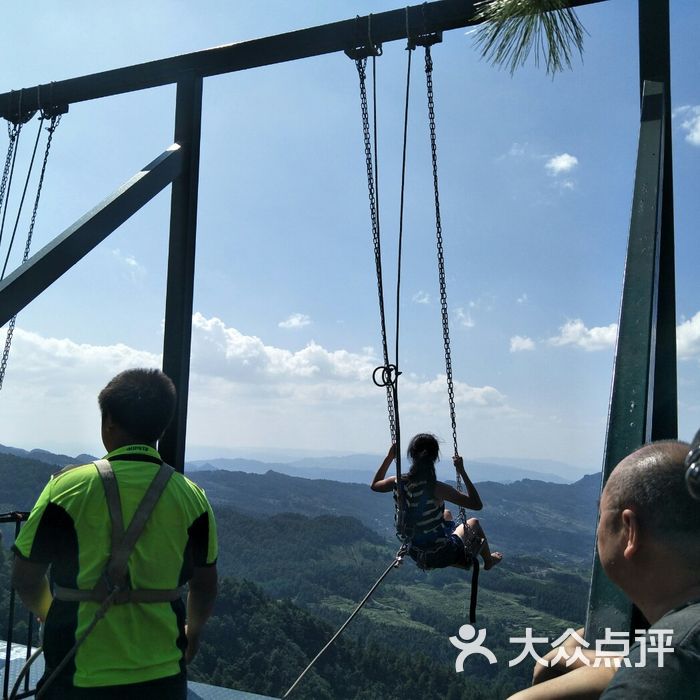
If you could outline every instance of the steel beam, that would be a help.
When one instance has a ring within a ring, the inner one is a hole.
[[[258,39],[231,44],[182,55],[0,94],[0,117],[13,120],[17,119],[20,111],[24,114],[49,105],[67,105],[88,100],[175,83],[190,74],[206,77],[342,51],[366,43],[369,23],[366,16]],[[434,2],[371,15],[371,38],[374,43],[385,43],[406,38],[407,16],[409,25],[416,33],[442,31],[466,27],[478,23],[474,18],[476,0],[441,0]],[[570,0],[566,6],[575,7],[596,3],[604,0]]]
[[[670,37],[669,0],[643,0],[639,5],[640,95],[645,80],[657,81],[664,85],[664,113],[665,117],[664,150],[663,201],[661,226],[660,275],[657,324],[656,329],[656,360],[654,390],[651,421],[651,440],[678,438],[676,323],[673,183],[671,97]]]
[[[120,187],[96,207],[82,217],[3,280],[0,284],[0,327],[7,322],[124,222],[177,177],[181,170],[182,156],[180,147],[175,143]]]
[[[656,370],[656,331],[659,297],[665,130],[664,87],[661,83],[647,81],[644,90],[635,183],[613,376],[603,468],[603,486],[616,464],[651,438]],[[606,577],[596,552],[594,562],[586,628],[588,641],[602,638],[606,627],[618,631],[627,631],[630,627],[632,609],[629,599]]]
[[[160,452],[164,460],[180,471],[184,471],[193,303],[200,145],[202,98],[202,77],[192,74],[178,82],[176,102],[175,129],[175,141],[181,145],[184,162],[181,174],[173,183],[171,198],[170,238],[169,249],[163,359],[163,370],[173,381],[179,394],[175,416],[159,445]]]

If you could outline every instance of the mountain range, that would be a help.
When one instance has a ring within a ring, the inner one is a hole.
[[[488,630],[488,646],[499,658],[498,668],[474,660],[467,674],[454,674],[454,649],[448,642],[463,623],[469,595],[468,575],[457,569],[420,572],[408,558],[382,585],[333,650],[312,673],[299,693],[300,700],[344,699],[389,700],[417,696],[501,700],[529,683],[529,664],[510,668],[505,661],[515,654],[509,637],[520,637],[528,627],[552,640],[568,627],[580,627],[585,613],[600,477],[593,474],[568,485],[523,478],[512,483],[479,482],[477,486],[486,507],[477,514],[493,548],[505,552],[504,563],[480,577],[478,625]],[[367,484],[294,476],[269,469],[263,473],[222,470],[190,471],[189,476],[205,489],[214,508],[219,532],[219,571],[222,577],[222,592],[197,661],[191,670],[195,680],[279,697],[330,636],[340,626],[394,556],[399,544],[394,536],[392,496],[371,491]],[[25,451],[0,447],[0,512],[29,509],[52,472],[64,464],[91,460],[89,455],[72,457],[39,450]],[[7,605],[8,560],[0,570],[0,609]],[[4,525],[5,547],[12,541],[12,525]],[[391,675],[391,683],[375,672],[378,664]],[[401,671],[409,665],[417,672],[410,678]]]
[[[219,470],[239,471],[262,474],[270,470],[287,475],[313,479],[325,478],[348,483],[369,483],[382,460],[382,456],[369,454],[353,454],[340,456],[306,457],[290,461],[283,459],[272,461],[242,457],[221,457],[193,460],[186,462],[186,471]],[[582,471],[561,462],[515,459],[512,464],[506,463],[506,458],[487,458],[483,460],[467,461],[466,465],[472,481],[492,481],[502,483],[510,483],[523,479],[530,479],[562,484],[571,483],[584,475]],[[82,453],[74,457],[41,449],[26,450],[0,444],[0,454],[10,454],[60,466],[92,461],[97,457]],[[438,478],[449,479],[454,470],[447,460],[438,465]],[[537,468],[538,464],[542,465],[542,469]]]

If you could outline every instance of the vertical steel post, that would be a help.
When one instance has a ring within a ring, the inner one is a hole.
[[[201,120],[202,92],[202,77],[192,74],[178,81],[177,88],[175,126],[175,141],[183,148],[184,162],[182,172],[172,185],[170,230],[163,359],[163,371],[172,378],[178,393],[176,412],[172,422],[159,444],[159,449],[164,460],[180,471],[184,471],[186,427],[188,399],[194,282]]]
[[[677,377],[674,224],[671,98],[670,33],[669,0],[639,0],[640,81],[640,96],[645,81],[657,81],[664,85],[664,154],[663,193],[660,248],[660,276],[656,333],[656,356],[651,424],[651,440],[676,438],[678,434],[677,417]]]
[[[642,115],[631,224],[607,432],[602,486],[618,462],[646,441],[677,437],[677,386],[674,241],[671,122],[669,0],[639,0],[640,84]],[[586,630],[589,642],[602,637],[605,627],[620,631],[641,626],[645,622],[641,614],[606,577],[596,553],[591,584]]]
[[[653,412],[654,377],[656,360],[655,327],[657,316],[659,277],[661,206],[663,199],[663,150],[664,140],[663,85],[647,82],[645,86],[632,211],[610,403],[603,469],[603,486],[616,465],[626,456],[651,438],[651,425],[649,419]],[[630,625],[631,606],[626,597],[605,575],[596,553],[594,561],[586,631],[589,642],[601,638],[606,626],[618,632],[627,630]]]

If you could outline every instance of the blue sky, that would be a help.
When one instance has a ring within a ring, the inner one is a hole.
[[[469,31],[454,30],[433,50],[442,208],[460,444],[464,455],[553,459],[595,471],[601,460],[635,164],[639,114],[636,2],[612,0],[577,11],[587,30],[584,59],[553,80],[531,65],[511,76],[481,61]],[[370,380],[381,351],[355,67],[339,54],[205,80],[191,397],[187,447],[191,456],[241,453],[250,448],[348,453],[384,451],[389,441],[384,395]],[[100,452],[95,395],[113,374],[129,366],[161,363],[169,193],[160,195],[21,313],[0,404],[0,442],[21,447]],[[377,0],[351,3],[259,1],[185,3],[161,0],[147,3],[25,2],[6,7],[0,43],[3,91],[394,8],[396,4]],[[56,133],[34,242],[34,252],[171,144],[175,88],[168,87],[72,106]],[[422,56],[414,54],[402,284],[401,397],[403,435],[426,429],[441,436],[450,450],[435,257],[431,182]],[[695,267],[700,163],[700,72],[697,48],[700,8],[693,0],[674,0],[672,7],[674,150],[678,290],[680,430],[688,438],[699,425],[698,362],[700,355],[700,298]],[[378,61],[382,211],[387,290],[393,290],[406,51],[395,41]]]

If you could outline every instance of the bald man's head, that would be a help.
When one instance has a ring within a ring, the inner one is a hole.
[[[615,508],[632,508],[637,514],[641,527],[653,537],[676,549],[684,549],[696,559],[700,559],[700,506],[689,496],[685,482],[685,458],[690,448],[687,443],[676,441],[661,441],[644,446],[627,457],[614,469],[607,482],[605,489],[608,505]]]

